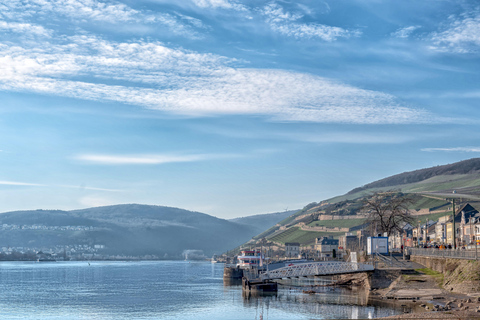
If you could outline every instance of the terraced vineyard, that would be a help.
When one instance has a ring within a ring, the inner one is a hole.
[[[365,219],[340,219],[338,220],[324,220],[314,221],[307,225],[313,227],[323,227],[332,228],[336,227],[345,228],[350,228],[352,227],[361,225],[365,223]]]
[[[315,239],[323,236],[330,236],[337,237],[344,234],[344,232],[339,232],[335,233],[329,232],[322,232],[304,231],[297,227],[292,227],[270,238],[267,238],[268,240],[283,244],[287,242],[297,242],[303,245],[307,245],[315,243]]]

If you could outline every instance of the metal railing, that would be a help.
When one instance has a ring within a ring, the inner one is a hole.
[[[277,269],[259,275],[261,280],[268,280],[285,278],[289,278],[309,276],[314,276],[331,275],[351,273],[370,271],[374,270],[373,266],[369,264],[365,264],[350,262],[314,262],[308,263],[298,264]]]
[[[475,250],[456,249],[447,249],[425,248],[407,248],[408,254],[415,256],[422,256],[442,258],[467,259],[465,260],[478,260],[480,253]]]

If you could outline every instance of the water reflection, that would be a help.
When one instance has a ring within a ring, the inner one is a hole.
[[[329,286],[332,284],[332,279],[324,278],[304,278],[300,279],[295,279],[279,281],[279,292],[272,294],[250,293],[242,292],[244,308],[255,309],[256,319],[267,319],[272,310],[279,310],[293,314],[302,315],[311,319],[370,319],[395,315],[403,313],[406,311],[411,312],[411,309],[407,307],[390,303],[383,303],[370,299],[370,292],[362,288],[350,288]],[[224,285],[232,285],[232,282],[224,281]]]

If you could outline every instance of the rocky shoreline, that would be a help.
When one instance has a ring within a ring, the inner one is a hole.
[[[387,319],[480,319],[480,263],[475,261],[457,261],[453,269],[443,273],[436,272],[418,265],[410,269],[380,269],[370,276],[367,284],[370,288],[373,298],[377,299],[395,301],[415,306],[415,312],[386,318]]]

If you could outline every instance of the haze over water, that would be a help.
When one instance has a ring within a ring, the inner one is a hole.
[[[362,301],[356,293],[335,290],[314,295],[303,294],[300,290],[282,287],[277,296],[243,298],[241,286],[223,286],[223,264],[198,263],[179,261],[160,261],[156,262],[70,262],[59,263],[4,262],[0,264],[0,318],[5,319],[230,319],[320,319],[371,318],[396,314],[400,312],[381,307],[353,305],[357,301]]]

